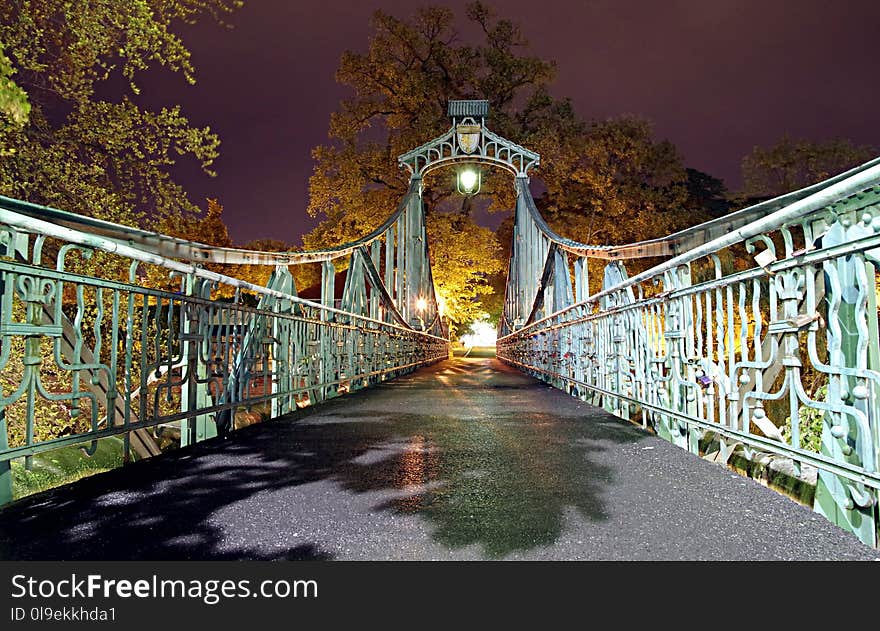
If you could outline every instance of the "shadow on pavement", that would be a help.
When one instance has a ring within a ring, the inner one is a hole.
[[[377,507],[403,514],[416,514],[432,523],[434,540],[452,549],[477,543],[491,559],[555,542],[561,533],[566,509],[573,508],[592,521],[607,518],[602,498],[603,485],[614,482],[614,470],[591,460],[590,455],[605,449],[602,441],[635,442],[642,436],[637,430],[622,426],[611,432],[608,427],[592,427],[584,419],[525,413],[487,419],[464,419],[446,416],[402,415],[391,422],[350,421],[352,414],[345,414],[348,440],[345,445],[310,443],[311,448],[323,451],[326,459],[337,462],[331,477],[348,490],[363,492],[391,489],[403,491],[402,495]]]
[[[295,525],[305,507],[280,502],[280,491],[317,481],[330,481],[333,494],[380,492],[372,511],[419,516],[429,523],[432,538],[449,549],[476,544],[491,558],[554,543],[563,531],[566,510],[575,509],[590,520],[604,520],[603,487],[614,482],[615,470],[590,458],[614,444],[638,442],[645,434],[623,423],[591,422],[583,416],[510,409],[484,416],[445,414],[390,413],[387,408],[395,393],[383,388],[352,394],[295,417],[245,428],[226,441],[217,440],[77,482],[73,485],[24,499],[0,511],[0,559],[332,559],[333,555],[314,542],[283,549],[262,547],[249,540],[246,516],[229,521],[212,519],[220,509],[246,499],[264,504],[281,522]]]

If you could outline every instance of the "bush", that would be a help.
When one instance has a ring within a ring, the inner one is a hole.
[[[801,447],[806,450],[819,453],[821,448],[821,440],[825,411],[805,406],[800,406],[798,416],[798,424],[800,435]],[[782,429],[782,434],[786,442],[791,443],[791,418],[788,417]],[[812,396],[815,400],[824,401],[827,396],[827,385],[822,385]]]

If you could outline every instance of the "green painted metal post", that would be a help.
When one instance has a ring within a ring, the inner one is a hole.
[[[585,300],[589,296],[588,281],[588,259],[579,256],[575,259],[574,264],[575,292],[575,301],[579,303]]]
[[[350,257],[349,268],[346,275],[343,291],[341,310],[352,313],[363,313],[366,305],[364,280],[365,274],[362,258],[364,254],[359,250],[355,250]],[[346,348],[345,357],[345,379],[349,381],[349,389],[355,389],[355,384],[352,377],[355,373],[356,357],[358,351],[356,335],[347,335],[344,343]],[[343,374],[338,377],[343,380]]]
[[[13,481],[10,460],[2,460],[0,464],[0,506],[11,502],[13,498]],[[1,273],[0,278],[0,321],[5,322],[11,321],[11,296],[7,296],[6,287],[6,273]],[[0,452],[4,452],[9,449],[8,436],[8,431],[5,414],[5,406],[0,405]],[[2,343],[9,344],[9,338],[4,335]],[[7,247],[7,256],[10,250],[15,247]]]
[[[319,378],[321,384],[332,380],[335,354],[334,342],[329,332],[322,330],[320,334],[320,343]],[[322,268],[321,301],[324,306],[335,307],[335,267],[332,261],[323,261]],[[322,401],[336,394],[336,387],[323,386],[318,389],[318,401]],[[327,311],[322,311],[322,321],[329,321],[334,317]]]
[[[11,502],[13,498],[13,481],[10,460],[3,460],[0,464],[0,506]],[[6,422],[5,415],[5,409],[0,405],[0,451],[5,451],[9,448]]]
[[[419,300],[425,298],[422,294],[422,272],[421,265],[423,257],[421,256],[424,245],[421,239],[422,228],[421,223],[421,197],[417,195],[411,195],[405,214],[406,219],[405,264],[405,309],[404,313],[408,323],[415,328],[421,328],[419,304]]]
[[[408,304],[405,279],[405,267],[406,241],[407,237],[406,226],[406,211],[398,219],[396,225],[396,275],[394,279],[394,299],[397,307],[401,314],[406,318],[408,313],[407,304]]]
[[[680,369],[686,359],[682,355],[688,320],[685,303],[690,298],[682,297],[669,301],[666,305],[666,310],[664,319],[668,378],[667,385],[667,395],[670,407],[675,411],[686,414],[689,412],[688,394],[687,389],[682,383]],[[674,444],[694,453],[698,453],[698,431],[694,428],[689,428],[687,423],[674,417],[663,417],[663,422]],[[668,291],[683,289],[690,286],[690,273],[682,270],[674,270],[667,274],[664,288]]]
[[[289,392],[295,387],[293,373],[290,359],[292,355],[292,325],[278,317],[273,317],[271,329],[272,350],[271,359],[273,366],[271,384],[271,394],[276,395],[280,392]],[[277,265],[270,277],[267,287],[286,293],[293,297],[297,295],[295,282],[287,266]],[[270,416],[274,418],[291,411],[296,407],[292,397],[283,397],[273,396],[270,405]],[[285,314],[291,312],[292,304],[291,300],[273,298],[274,313]]]
[[[27,258],[29,242],[28,234],[7,233],[1,245],[4,256],[23,259]],[[0,506],[11,502],[13,498],[13,482],[11,460],[2,460],[0,464]],[[7,293],[6,273],[1,273],[0,278],[0,321],[7,324],[12,321],[13,296],[11,284]],[[4,405],[0,405],[0,452],[5,452],[9,448],[7,424]],[[2,344],[9,344],[12,338],[6,335],[2,336]]]
[[[826,297],[829,302],[828,352],[830,365],[836,367],[861,367],[876,371],[880,369],[880,353],[878,349],[877,306],[875,284],[875,265],[856,254],[837,260],[836,264],[824,264]],[[829,472],[819,470],[814,509],[834,523],[852,533],[868,545],[878,546],[878,492]],[[838,413],[827,413],[823,424],[820,453],[835,459],[863,466],[857,449],[868,437],[860,435],[857,424],[850,418]],[[878,432],[878,393],[868,380],[843,375],[829,379],[827,398],[829,402],[844,400],[863,412],[873,425],[874,432]],[[852,241],[867,232],[857,225],[847,228],[839,223],[833,226],[823,239],[825,246]],[[875,444],[870,446],[877,458],[879,448]]]
[[[553,287],[553,303],[552,310],[557,311],[572,305],[574,301],[573,292],[571,281],[571,276],[569,272],[568,257],[567,253],[561,249],[556,249],[554,256]]]
[[[690,359],[695,356],[694,339],[694,302],[690,296],[685,296],[678,299],[676,305],[678,313],[678,329],[681,335],[678,345],[679,353],[684,355],[678,358],[679,377],[683,383],[680,384],[680,411],[692,418],[698,416],[697,396],[693,384],[695,380],[694,368]],[[685,427],[687,434],[687,447],[690,452],[696,455],[700,454],[700,441],[703,437],[704,433],[699,427],[693,425]],[[692,286],[692,276],[689,264],[679,269],[677,274],[678,288],[683,289]]]
[[[380,303],[379,299],[380,295],[377,287],[371,287],[369,297],[369,317],[375,320],[380,318],[379,307]],[[381,242],[378,239],[371,244],[370,254],[374,267],[378,270],[381,265]]]
[[[613,350],[607,354],[612,363],[611,368],[612,372],[609,383],[605,384],[611,391],[620,392],[622,384],[621,365],[620,357],[623,351],[625,340],[625,327],[622,314],[615,314],[611,320],[610,330],[605,343],[613,346]],[[612,288],[629,277],[622,261],[610,261],[604,269],[602,290]],[[612,414],[621,415],[621,399],[607,395],[602,395],[602,407]],[[615,302],[621,299],[609,297],[602,299],[602,308],[606,309],[612,306],[619,306]],[[634,299],[631,289],[625,293],[624,303],[632,303]]]
[[[395,252],[395,241],[396,227],[393,225],[389,227],[384,240],[385,255],[384,259],[385,263],[384,276],[384,284],[392,299],[392,301],[396,301],[394,269],[396,259]],[[385,310],[383,320],[389,323],[392,319],[390,311]]]
[[[208,356],[210,340],[206,330],[210,323],[203,321],[206,312],[195,303],[183,301],[181,305],[181,323],[183,354],[188,378],[185,386],[181,392],[181,411],[190,412],[209,407],[210,399],[208,389],[207,366],[199,355]],[[181,446],[186,446],[217,436],[217,427],[213,418],[207,414],[199,414],[180,420]],[[207,298],[210,291],[210,285],[188,274],[186,278],[185,290],[188,296]]]

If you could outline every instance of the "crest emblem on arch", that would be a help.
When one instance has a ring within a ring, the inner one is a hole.
[[[461,150],[466,154],[472,154],[478,147],[480,143],[481,126],[474,124],[459,124],[456,128],[458,144]]]
[[[411,178],[421,178],[424,174],[448,164],[460,162],[469,162],[500,167],[517,177],[527,177],[528,171],[540,164],[540,155],[495,134],[485,126],[490,104],[487,100],[449,100],[448,105],[448,114],[453,124],[446,132],[422,145],[398,156],[398,164],[409,171]]]

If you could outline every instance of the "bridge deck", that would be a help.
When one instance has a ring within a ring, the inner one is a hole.
[[[445,362],[373,389],[346,396],[290,418],[248,428],[229,439],[162,456],[19,502],[0,512],[0,558],[97,559],[161,558],[340,559],[872,559],[880,556],[817,515],[768,489],[690,454],[490,359],[467,358]]]

